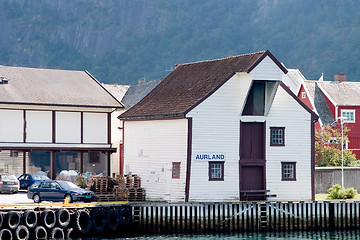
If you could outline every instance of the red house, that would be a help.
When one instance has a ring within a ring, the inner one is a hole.
[[[315,128],[319,128],[324,125],[333,124],[340,124],[340,117],[345,117],[343,126],[351,130],[347,134],[349,140],[344,147],[354,152],[359,160],[360,156],[360,82],[350,82],[346,81],[346,74],[334,74],[334,81],[316,81],[304,80],[299,90],[296,94],[307,106],[318,114],[319,120],[316,124]]]

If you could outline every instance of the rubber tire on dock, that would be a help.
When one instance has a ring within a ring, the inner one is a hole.
[[[50,229],[54,227],[56,223],[56,215],[54,211],[52,210],[45,210],[40,214],[43,225],[47,228]]]
[[[91,216],[92,226],[97,233],[101,233],[105,230],[107,223],[107,217],[104,211],[99,209],[96,209],[91,212]]]
[[[6,220],[6,224],[10,230],[15,230],[18,226],[20,223],[21,218],[21,214],[17,211],[9,211],[6,215],[5,222]]]
[[[1,228],[4,222],[4,213],[2,212],[0,212],[0,228]]]
[[[12,232],[8,229],[2,229],[0,232],[0,239],[5,240],[12,240],[13,238]]]
[[[91,219],[89,213],[83,210],[79,210],[75,212],[74,217],[74,222],[76,230],[77,230],[84,234],[88,233],[91,229]]]
[[[132,219],[131,213],[128,208],[122,208],[119,210],[119,214],[120,224],[123,225],[129,225],[131,222],[131,217]]]
[[[20,225],[16,228],[15,235],[15,239],[20,240],[25,240],[29,239],[30,234],[28,228],[24,225]]]
[[[51,238],[54,239],[64,239],[65,236],[64,233],[63,229],[59,228],[60,227],[56,227],[52,229],[51,232]]]
[[[38,217],[36,212],[33,210],[27,210],[23,213],[22,217],[22,221],[25,226],[29,229],[35,228],[37,225],[37,221]]]
[[[108,229],[112,230],[112,231],[116,230],[119,226],[120,225],[120,221],[119,212],[114,209],[108,209],[106,212],[107,225]]]
[[[70,212],[66,209],[61,209],[63,208],[56,210],[56,218],[57,226],[61,228],[65,228],[69,225],[71,218]]]
[[[65,230],[66,232],[66,237],[65,235],[66,239],[71,239],[76,237],[76,236],[75,232],[73,228],[69,228]]]
[[[47,233],[46,229],[42,226],[37,226],[34,231],[34,235],[35,239],[47,239]]]

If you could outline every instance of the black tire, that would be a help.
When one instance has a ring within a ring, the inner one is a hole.
[[[4,213],[2,212],[0,212],[0,230],[4,222]]]
[[[132,219],[131,213],[128,208],[122,208],[119,210],[119,214],[120,224],[123,225],[129,225],[131,222],[131,217]]]
[[[22,220],[23,224],[29,229],[35,228],[37,224],[37,220],[38,218],[37,213],[33,210],[27,210],[23,213]]]
[[[47,228],[50,229],[54,227],[56,223],[56,216],[54,211],[52,210],[45,210],[40,214],[43,225]]]
[[[75,232],[73,228],[70,228],[66,229],[66,239],[71,239],[76,237],[76,236]]]
[[[47,233],[46,229],[42,226],[37,226],[34,231],[34,235],[35,239],[47,239]]]
[[[59,228],[60,227],[56,227],[52,229],[51,234],[51,238],[54,239],[64,239],[65,236],[64,233],[63,229]]]
[[[76,230],[84,234],[88,233],[91,229],[91,220],[90,216],[87,212],[83,210],[79,210],[73,215],[74,217],[74,222]]]
[[[33,198],[34,203],[41,203],[41,199],[39,194],[35,194],[34,193]]]
[[[20,225],[16,228],[15,235],[15,239],[21,240],[25,240],[29,239],[29,235],[30,235],[28,228],[24,225]]]
[[[15,211],[9,211],[6,215],[6,224],[10,230],[14,230],[19,226],[21,218],[21,214],[19,212]]]
[[[92,226],[97,233],[101,233],[104,231],[107,224],[107,217],[104,211],[98,209],[91,211],[91,216]]]
[[[71,194],[66,194],[64,197],[64,199],[68,198],[69,199],[68,203],[72,203],[73,201]]]
[[[58,209],[56,212],[56,218],[57,226],[61,228],[65,228],[69,225],[71,218],[70,212],[66,209]]]
[[[120,223],[120,219],[118,211],[117,211],[113,209],[110,209],[106,211],[106,215],[107,223],[108,228],[113,231],[117,229],[119,227]]]
[[[12,232],[8,229],[2,229],[0,232],[0,239],[3,240],[12,240],[13,238]]]

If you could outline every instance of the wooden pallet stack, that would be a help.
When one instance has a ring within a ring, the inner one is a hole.
[[[96,197],[97,201],[105,202],[106,201],[145,201],[145,190],[141,187],[141,183],[140,178],[136,175],[121,175],[114,179],[110,178],[106,176],[93,176],[89,178],[88,184],[89,188],[95,192]]]

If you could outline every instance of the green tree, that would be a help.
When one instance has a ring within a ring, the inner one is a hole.
[[[316,166],[324,167],[327,166],[342,166],[341,149],[341,129],[338,127],[332,127],[329,125],[325,125],[320,130],[316,130],[315,137],[315,156]],[[349,166],[347,167],[353,166],[359,162],[356,158],[356,155],[351,152],[353,151],[344,148],[344,166]],[[349,140],[346,134],[350,131],[347,127],[344,130],[344,143]]]

